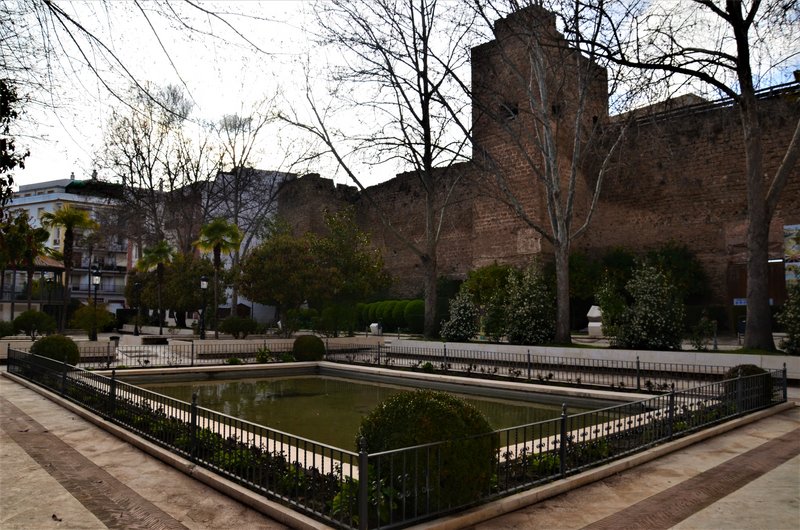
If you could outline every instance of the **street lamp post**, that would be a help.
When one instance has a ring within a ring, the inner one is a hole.
[[[206,295],[208,287],[208,280],[207,276],[201,276],[200,281],[200,288],[202,292],[202,309],[200,317],[200,331],[199,338],[203,341],[206,337],[205,331],[206,309]]]
[[[97,299],[98,289],[101,282],[101,273],[99,269],[93,269],[91,277],[91,280],[94,287],[94,297],[93,318],[91,334],[90,339],[92,341],[97,341]]]
[[[47,303],[48,312],[52,310],[52,296],[53,276],[53,272],[46,272],[46,282],[48,297],[48,305]]]
[[[139,282],[134,282],[134,290],[136,306],[136,317],[134,325],[134,330],[133,332],[134,336],[139,336],[140,332],[139,328],[139,324],[141,317],[141,313],[140,300],[142,284]]]

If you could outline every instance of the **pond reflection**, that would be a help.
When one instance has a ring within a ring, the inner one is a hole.
[[[138,386],[190,403],[193,391],[197,393],[199,406],[295,435],[352,450],[356,448],[355,437],[362,417],[391,395],[414,390],[413,388],[319,376],[196,382],[142,384]],[[536,422],[558,417],[561,411],[560,406],[460,395],[484,414],[493,428],[498,429]],[[571,414],[582,410],[570,407]]]

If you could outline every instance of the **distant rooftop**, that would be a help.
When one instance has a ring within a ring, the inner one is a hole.
[[[19,192],[27,192],[46,188],[50,188],[59,187],[63,188],[75,181],[72,179],[57,179],[59,180],[54,180],[23,185],[19,185]]]

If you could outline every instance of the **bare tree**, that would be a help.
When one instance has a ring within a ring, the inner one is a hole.
[[[462,174],[453,165],[466,159],[468,147],[456,121],[464,119],[462,112],[468,102],[455,96],[452,74],[461,70],[469,60],[463,44],[470,34],[472,15],[462,6],[447,4],[447,11],[435,0],[410,0],[404,3],[385,0],[366,0],[354,2],[337,1],[317,3],[316,11],[322,34],[321,41],[334,45],[345,56],[344,65],[334,70],[335,89],[333,95],[338,104],[352,112],[356,109],[370,116],[359,123],[359,131],[353,135],[332,127],[334,106],[319,104],[309,89],[306,94],[311,114],[306,120],[296,114],[282,117],[285,121],[301,128],[323,142],[325,154],[331,155],[346,175],[354,182],[389,232],[419,259],[424,274],[425,334],[430,337],[436,333],[435,311],[437,292],[437,249],[449,199]],[[372,162],[394,161],[413,175],[424,198],[424,233],[420,241],[415,233],[404,230],[392,221],[364,184],[365,175],[356,172],[354,161],[357,155],[367,157]]]
[[[184,131],[177,135],[164,165],[167,181],[176,183],[172,190],[165,195],[166,228],[174,239],[177,250],[182,253],[190,253],[203,225],[212,217],[212,212],[216,203],[212,192],[214,180],[221,168],[221,153],[219,147],[214,143],[209,131],[203,130],[195,141]]]
[[[136,102],[120,86],[131,85],[158,105],[158,94],[150,91],[152,87],[140,79],[133,68],[117,50],[112,36],[120,29],[114,27],[115,20],[135,24],[138,30],[137,39],[152,42],[161,52],[182,84],[184,79],[160,29],[167,24],[171,31],[179,31],[191,36],[198,41],[242,45],[263,54],[268,55],[239,28],[242,19],[265,20],[253,13],[252,7],[239,12],[229,7],[221,11],[206,3],[192,1],[156,0],[144,3],[138,0],[131,2],[95,1],[16,0],[0,2],[0,69],[22,89],[39,92],[35,104],[58,107],[68,95],[57,87],[64,76],[80,83],[82,72],[89,71],[103,88],[122,104],[136,106]]]
[[[744,144],[747,205],[747,325],[744,347],[773,350],[768,284],[768,255],[769,227],[781,194],[790,178],[797,178],[800,153],[800,117],[777,169],[765,173],[763,141],[756,90],[760,79],[771,79],[770,75],[795,61],[800,53],[799,9],[797,3],[780,0],[727,0],[723,2],[708,0],[685,0],[677,4],[637,1],[627,2],[587,2],[582,7],[600,15],[609,33],[596,40],[579,35],[580,41],[594,40],[598,53],[624,67],[662,73],[662,82],[671,86],[689,84],[701,88],[709,88],[732,99],[739,113]]]
[[[214,173],[218,166],[211,152],[206,149],[206,141],[201,139],[199,151],[193,147],[184,128],[192,106],[179,88],[169,86],[162,89],[149,88],[150,92],[159,94],[160,104],[156,104],[143,92],[131,99],[137,102],[135,107],[118,109],[113,113],[100,162],[111,170],[123,187],[120,212],[126,219],[129,230],[126,235],[140,246],[165,240],[167,227],[178,227],[178,242],[189,248],[196,234],[190,232],[195,223],[176,222],[184,208],[173,208],[182,200],[195,200],[190,206],[199,209],[205,199],[200,192],[196,197],[192,187],[202,187]],[[197,230],[205,219],[197,221]]]
[[[552,2],[547,11],[539,2],[525,3],[512,0],[473,4],[486,27],[491,27],[495,40],[474,53],[472,87],[463,86],[472,95],[474,134],[465,129],[473,144],[475,162],[482,172],[482,190],[508,206],[521,221],[553,248],[557,284],[556,291],[557,307],[556,342],[570,343],[569,255],[572,243],[587,230],[598,204],[603,181],[627,127],[626,122],[610,123],[608,113],[608,79],[606,69],[597,63],[593,46],[572,47],[557,29],[557,24],[573,33],[596,35],[599,30],[599,20],[587,20],[568,3]],[[532,199],[531,190],[536,190],[544,200]]]
[[[242,233],[241,244],[231,252],[231,269],[235,272],[231,299],[234,310],[238,303],[238,283],[236,279],[240,261],[257,240],[264,223],[275,213],[277,206],[277,196],[283,183],[293,175],[276,168],[269,170],[259,170],[251,167],[260,157],[258,146],[265,133],[265,129],[274,119],[273,109],[274,98],[266,98],[251,109],[249,113],[225,115],[215,127],[221,153],[221,166],[224,170],[219,173],[210,189],[211,199],[213,203],[211,216],[224,218],[238,227]]]

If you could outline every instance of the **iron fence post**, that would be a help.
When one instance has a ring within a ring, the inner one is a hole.
[[[443,357],[442,370],[445,371],[447,370],[447,345],[445,342],[443,345]]]
[[[191,366],[194,366],[195,360],[195,344],[194,339],[191,343],[190,360]]]
[[[787,403],[788,399],[788,391],[787,387],[788,383],[787,372],[787,366],[784,361],[782,372],[783,378],[782,397],[782,401]]]
[[[359,441],[359,453],[358,476],[359,483],[358,492],[358,503],[359,525],[359,530],[367,530],[368,526],[369,487],[368,470],[368,455],[365,437],[361,437]]]
[[[381,346],[379,343],[377,349],[378,366],[380,366],[381,362]]]
[[[64,359],[62,365],[62,369],[61,392],[62,398],[65,394],[66,389],[67,369],[66,355],[65,354]]]
[[[676,384],[672,383],[671,391],[669,395],[668,416],[668,439],[672,440],[674,429],[674,424],[675,402],[675,385]]]
[[[743,388],[742,371],[741,366],[738,371],[736,382],[736,413],[741,413],[743,410]]]
[[[192,400],[190,410],[190,452],[191,460],[195,462],[197,455],[197,394],[195,391],[192,395]]]
[[[531,379],[531,372],[532,368],[531,363],[531,356],[530,349],[528,349],[527,352],[527,380],[530,381]]]
[[[560,474],[563,479],[566,475],[567,433],[567,407],[566,403],[562,403],[562,409],[560,429],[559,463],[560,467]]]
[[[638,355],[637,354],[636,361],[636,385],[637,391],[641,391],[640,372],[640,359]]]
[[[107,370],[110,367],[111,361],[112,347],[111,349],[112,342],[113,341],[109,340],[107,350],[107,355],[106,366]]]
[[[107,412],[109,417],[109,419],[113,420],[115,415],[116,389],[116,369],[112,369],[111,379],[110,383],[109,394],[109,399]]]

